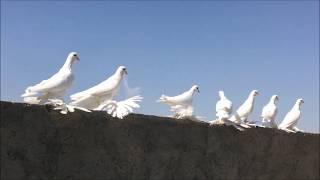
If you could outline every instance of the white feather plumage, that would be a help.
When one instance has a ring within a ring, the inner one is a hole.
[[[225,95],[223,91],[219,91],[219,95],[220,99],[216,104],[216,115],[220,121],[225,121],[223,120],[229,119],[230,116],[232,112],[232,103]]]
[[[238,108],[236,112],[230,119],[232,121],[238,123],[247,123],[248,117],[251,113],[253,111],[254,105],[255,96],[258,95],[258,91],[256,90],[254,90],[250,92],[249,96],[245,102]]]
[[[232,126],[237,129],[241,131],[248,127],[247,126],[239,124],[229,120],[230,116],[232,112],[232,102],[225,96],[224,91],[219,91],[219,95],[220,99],[219,100],[216,104],[216,115],[218,119],[213,121],[210,121],[210,125],[220,124],[224,124],[228,126]]]
[[[33,86],[28,87],[25,91],[26,92],[20,96],[23,97],[25,102],[33,104],[42,104],[50,101],[47,100],[50,99],[63,99],[63,97],[65,93],[72,85],[74,80],[74,76],[72,72],[72,66],[75,61],[75,60],[79,60],[78,54],[74,52],[70,52],[64,64],[60,70],[55,74],[53,76],[46,80],[41,81],[40,83]]]
[[[102,82],[95,86],[83,91],[73,94],[70,96],[71,100],[71,105],[82,107],[89,109],[94,109],[98,108],[101,104],[104,104],[109,101],[113,99],[113,97],[117,95],[119,90],[120,84],[123,78],[126,73],[126,68],[123,66],[118,67],[118,68],[115,73],[106,80]]]
[[[179,119],[193,116],[193,108],[192,104],[193,100],[193,95],[194,97],[195,92],[199,92],[199,87],[196,85],[194,85],[187,91],[179,95],[171,97],[169,96],[163,95],[159,98],[158,102],[161,102],[166,104],[170,106],[170,110],[175,114],[172,116]]]
[[[277,128],[277,124],[275,122],[275,118],[277,114],[278,110],[276,104],[277,99],[278,101],[278,97],[277,95],[273,95],[270,99],[269,103],[266,105],[264,107],[262,111],[261,118],[262,116],[262,125],[265,127],[273,128]]]
[[[132,97],[127,99],[119,102],[112,100],[105,103],[106,104],[101,104],[99,108],[95,110],[102,110],[107,111],[107,113],[114,117],[117,117],[121,119],[129,114],[133,112],[134,108],[140,108],[140,105],[137,103],[140,102],[144,98],[140,96],[134,96]]]
[[[110,114],[114,117],[117,117],[121,119],[133,111],[134,108],[139,108],[140,106],[136,103],[142,100],[142,96],[135,96],[125,100],[118,102],[112,99],[119,93],[120,84],[125,74],[127,74],[126,68],[124,66],[120,66],[114,74],[106,80],[102,82],[97,85],[86,90],[72,95],[70,97],[72,101],[70,105],[77,107],[81,107],[86,109],[95,110],[103,110]]]
[[[304,103],[303,99],[297,99],[297,100],[293,107],[286,115],[283,121],[279,124],[278,128],[286,131],[291,132],[303,131],[297,128],[297,124],[299,119],[300,119],[301,112],[300,108],[301,108],[302,103]]]

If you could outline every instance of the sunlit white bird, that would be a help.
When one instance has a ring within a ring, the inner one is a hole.
[[[137,102],[141,101],[142,97],[140,96],[135,96],[123,101],[118,102],[112,99],[118,94],[121,82],[124,77],[127,73],[127,70],[125,66],[120,66],[113,75],[106,80],[97,85],[86,90],[81,92],[76,93],[70,96],[71,100],[70,106],[71,105],[76,107],[80,107],[92,110],[105,110],[109,114],[115,117],[122,118],[132,112],[133,112],[133,108],[139,108]]]
[[[199,94],[199,88],[197,85],[193,85],[189,90],[179,95],[171,97],[170,96],[162,95],[161,96],[157,102],[161,102],[166,104],[170,106],[171,110],[174,114],[173,117],[180,119],[181,118],[189,117],[193,116],[193,108],[192,104],[193,100],[193,97],[197,91]]]
[[[297,124],[299,119],[300,119],[301,112],[300,110],[301,106],[304,102],[304,100],[300,98],[301,99],[297,99],[297,100],[293,107],[286,115],[283,121],[279,124],[278,128],[284,130],[288,132],[295,132],[299,131],[303,132],[303,131],[297,128]]]
[[[72,102],[69,104],[75,105],[93,110],[97,108],[105,101],[111,100],[113,97],[117,95],[120,87],[121,82],[124,77],[127,73],[126,67],[124,66],[120,66],[113,75],[106,80],[102,82],[95,86],[88,89],[71,95],[70,97]]]
[[[49,99],[58,99],[62,100],[65,93],[72,85],[74,80],[74,76],[72,72],[72,66],[76,60],[80,60],[76,52],[70,52],[64,64],[60,70],[55,74],[53,76],[46,80],[41,81],[40,83],[33,86],[28,87],[25,91],[26,92],[20,96],[23,97],[25,102],[32,104],[42,104],[48,102]]]
[[[232,112],[232,102],[225,96],[224,91],[219,91],[219,95],[220,99],[216,104],[216,115],[220,121],[224,121],[228,119],[229,119],[230,116]]]
[[[229,120],[230,116],[232,112],[232,102],[225,96],[224,91],[219,91],[219,95],[220,99],[216,104],[216,115],[218,119],[216,120],[210,121],[210,125],[219,125],[224,124],[228,126],[232,126],[241,131],[242,131],[249,126],[243,125],[245,126],[243,126],[234,122]]]
[[[277,114],[278,110],[276,105],[276,101],[280,100],[279,99],[277,95],[273,95],[270,99],[269,103],[266,105],[264,107],[262,111],[261,118],[262,116],[262,125],[266,127],[275,128],[277,128],[277,124],[275,122],[275,118]]]
[[[249,95],[249,96],[245,102],[238,108],[236,112],[230,119],[232,121],[238,123],[248,123],[248,117],[251,113],[253,111],[255,98],[258,94],[258,92],[257,90],[253,90]]]

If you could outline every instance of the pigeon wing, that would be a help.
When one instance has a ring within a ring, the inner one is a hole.
[[[226,100],[219,100],[216,105],[216,110],[217,112],[222,110],[227,112],[228,113],[232,113],[232,102],[228,100],[224,99]]]
[[[69,88],[71,86],[74,79],[73,74],[72,76],[71,72],[60,71],[48,79],[46,80],[41,81],[40,83],[33,86],[27,88],[26,93],[21,96],[23,97],[33,96],[35,93],[36,92],[62,92]]]
[[[116,91],[117,91],[117,85],[120,83],[116,79],[110,78],[105,81],[100,83],[99,84],[84,91],[76,93],[70,96],[71,100],[74,101],[75,101],[82,98],[83,97],[85,97],[89,95],[100,97],[98,96],[106,96],[112,94]]]
[[[290,111],[285,117],[283,121],[280,123],[279,128],[284,128],[291,127],[296,124],[299,117],[300,113],[296,111]]]

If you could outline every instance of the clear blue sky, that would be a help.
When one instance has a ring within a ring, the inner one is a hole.
[[[133,2],[96,1],[92,2],[79,1],[75,2],[70,1],[42,2],[33,1],[27,2],[18,1],[14,2],[1,1],[1,100],[22,101],[20,97],[26,87],[47,78],[57,71],[70,51],[78,51],[81,61],[74,66],[76,78],[74,86],[67,95],[85,89],[106,79],[120,65],[126,65],[129,71],[128,80],[130,87],[141,87],[141,95],[145,98],[139,113],[159,115],[169,115],[169,107],[155,102],[161,94],[175,95],[188,89],[194,84],[199,84],[201,92],[194,100],[196,114],[211,119],[215,118],[214,106],[218,98],[218,90],[223,89],[236,108],[245,100],[252,89],[258,89],[261,94],[257,97],[252,119],[258,119],[263,105],[267,103],[271,95],[278,94],[280,98],[277,122],[283,119],[286,112],[290,110],[297,98],[302,97],[305,101],[302,110],[302,116],[298,125],[302,129],[311,132],[319,132],[319,1],[263,1],[221,2],[217,1],[191,2],[175,1],[149,2],[145,1]]]

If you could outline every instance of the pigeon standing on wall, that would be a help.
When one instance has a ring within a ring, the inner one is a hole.
[[[248,128],[249,126],[238,124],[234,122],[229,120],[230,116],[232,112],[232,103],[225,95],[223,91],[219,91],[219,95],[220,99],[216,104],[216,115],[218,119],[216,120],[210,121],[210,126],[213,125],[219,125],[223,124],[228,126],[232,126],[237,129],[243,132],[244,128]]]
[[[251,113],[253,111],[255,98],[258,94],[258,92],[257,90],[253,90],[249,95],[249,96],[245,102],[237,109],[236,113],[232,116],[230,120],[236,123],[239,123],[244,125],[248,123],[248,117]]]
[[[225,96],[224,91],[219,91],[219,95],[220,99],[216,104],[216,115],[218,118],[218,120],[223,122],[228,119],[229,119],[232,112],[232,102]]]
[[[296,132],[298,131],[303,132],[303,131],[297,128],[297,124],[299,119],[300,119],[301,112],[300,110],[301,106],[304,102],[304,100],[302,99],[297,99],[297,100],[293,107],[286,115],[283,121],[279,124],[278,128],[284,130],[288,132]]]
[[[46,80],[41,81],[40,83],[33,86],[28,87],[25,91],[26,92],[20,96],[23,97],[25,102],[32,104],[41,104],[50,102],[49,99],[57,100],[58,99],[63,101],[63,97],[65,93],[72,85],[74,80],[74,76],[72,72],[72,66],[76,60],[80,60],[76,52],[70,52],[64,64],[60,70],[55,74],[53,76]]]
[[[266,105],[264,107],[262,111],[261,118],[262,116],[262,125],[265,127],[273,128],[277,128],[277,124],[275,122],[275,118],[277,114],[278,110],[276,105],[276,101],[280,100],[279,99],[277,95],[273,95],[270,99],[269,103]]]
[[[135,96],[123,101],[118,102],[112,99],[119,93],[120,84],[124,77],[127,73],[127,70],[125,66],[120,66],[113,75],[106,80],[97,85],[86,90],[81,92],[76,93],[70,96],[71,100],[70,105],[87,109],[94,110],[105,110],[109,114],[115,117],[122,118],[132,112],[133,112],[133,108],[139,108],[137,102],[141,101],[142,97],[140,96]]]
[[[159,98],[158,102],[161,102],[166,104],[170,106],[172,112],[174,113],[173,117],[180,119],[182,118],[191,117],[193,116],[193,108],[192,104],[193,100],[193,97],[197,91],[199,94],[199,88],[197,85],[193,85],[189,90],[179,95],[171,97],[169,96],[163,95]]]

